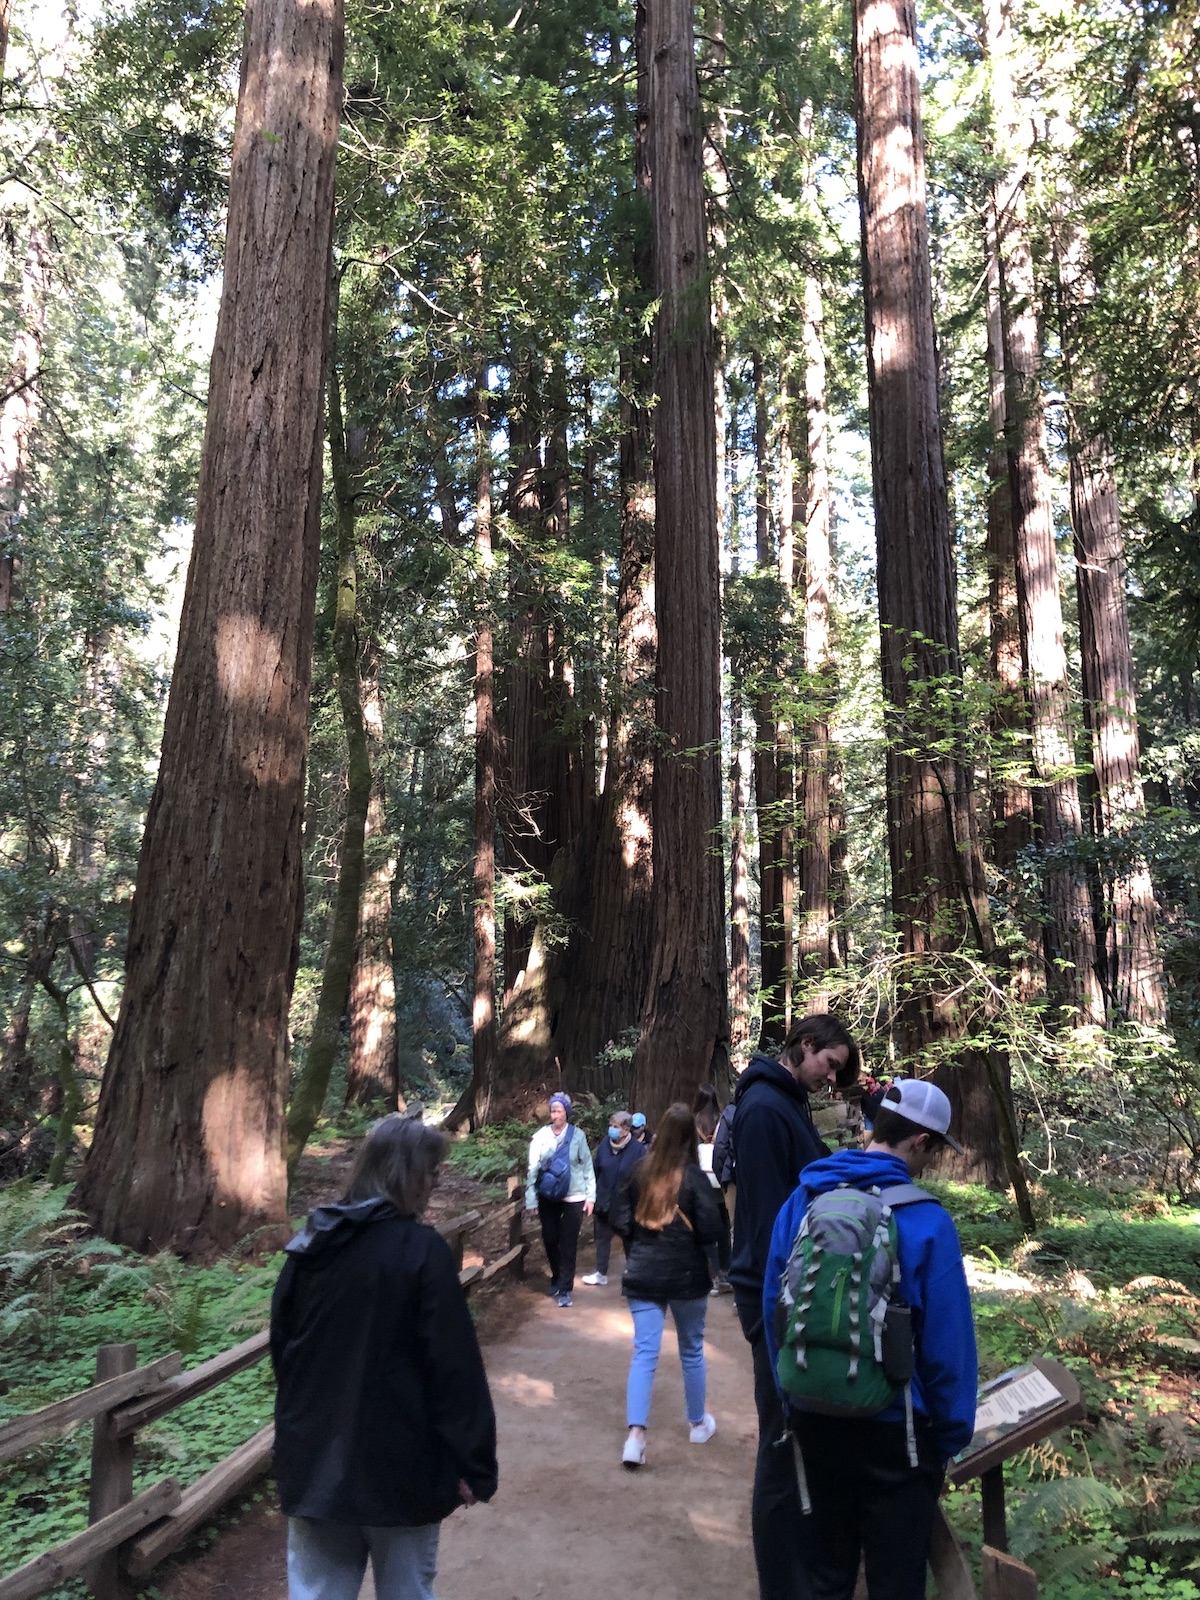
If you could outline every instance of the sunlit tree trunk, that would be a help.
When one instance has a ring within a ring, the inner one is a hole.
[[[647,1001],[634,1067],[635,1098],[653,1116],[704,1079],[727,1081],[729,1029],[721,860],[719,546],[716,514],[712,336],[707,279],[701,122],[691,0],[650,0],[647,6],[654,277],[659,306],[655,330],[656,617],[658,630],[657,719],[659,742],[655,759],[653,941]]]
[[[0,415],[0,615],[11,610],[20,557],[20,521],[33,437],[41,405],[39,382],[54,248],[48,226],[37,218],[31,224],[21,280],[18,327],[14,339]],[[0,35],[6,37],[7,17]]]
[[[354,961],[348,996],[349,1043],[346,1078],[348,1103],[384,1105],[393,1110],[400,1105],[396,1040],[396,1017],[391,938],[391,882],[395,864],[388,851],[385,797],[379,758],[384,745],[383,708],[379,687],[377,649],[373,645],[361,674],[362,706],[372,778],[366,821],[363,878]]]
[[[233,153],[222,295],[212,365],[193,545],[160,763],[139,862],[126,957],[126,984],[80,1193],[88,1214],[106,1236],[139,1248],[226,1249],[254,1229],[286,1221],[285,1114],[288,1004],[297,963],[303,887],[301,831],[322,478],[322,398],[335,156],[342,69],[342,13],[337,0],[254,0],[249,8]]]
[[[910,0],[855,0],[855,82],[870,424],[876,526],[882,669],[888,735],[887,798],[893,915],[900,935],[902,1006],[898,1021],[905,1050],[962,1037],[964,1022],[936,971],[937,952],[956,948],[969,927],[978,950],[988,950],[982,863],[973,827],[968,770],[954,752],[962,733],[954,718],[961,700],[956,589],[937,391],[915,10]],[[982,1054],[966,1051],[960,1065],[940,1075],[969,1155],[965,1170],[994,1182],[1004,1169],[1021,1182],[1013,1129],[1004,1083],[996,1083]],[[1010,1148],[1001,1163],[1001,1132]]]
[[[743,675],[740,661],[735,657],[730,664],[729,722],[730,726],[729,806],[730,898],[730,951],[729,996],[731,1056],[735,1062],[747,1057],[750,1033],[751,958],[748,848],[746,818],[751,762],[745,741],[745,713]],[[734,579],[740,572],[740,528],[738,410],[736,403],[730,418],[723,403],[718,416],[729,434],[730,450],[721,450],[721,459],[728,471],[728,482],[722,480],[722,500],[727,503],[729,570]],[[724,401],[726,388],[722,380],[717,393]]]
[[[759,851],[761,1048],[781,1046],[784,1038],[783,945],[780,917],[782,878],[778,849],[781,817],[776,754],[775,686],[764,669],[754,704],[755,745],[753,763]],[[768,404],[761,356],[752,356],[752,378],[755,449],[755,528],[757,572],[776,576],[777,558],[771,535],[768,454]]]
[[[1037,842],[1052,851],[1068,850],[1082,830],[1053,518],[1050,476],[1046,452],[1036,288],[1024,196],[1028,141],[1021,136],[1011,72],[1011,37],[1003,0],[986,0],[984,9],[997,161],[1001,171],[994,188],[1001,276],[1001,318],[1004,338],[1005,408],[1022,656],[1029,699]],[[1046,871],[1044,936],[1049,992],[1084,1023],[1104,1021],[1104,1009],[1096,969],[1096,948],[1090,895],[1083,869],[1068,866]]]

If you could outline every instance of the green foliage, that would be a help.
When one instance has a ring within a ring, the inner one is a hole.
[[[534,1131],[533,1125],[510,1119],[487,1126],[450,1143],[449,1160],[463,1174],[484,1182],[500,1181],[515,1173],[524,1176],[530,1140]]]

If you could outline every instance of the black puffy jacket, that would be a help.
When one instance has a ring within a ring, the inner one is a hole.
[[[803,1167],[829,1153],[813,1122],[808,1093],[778,1061],[756,1052],[739,1080],[730,1132],[736,1166],[737,1201],[734,1216],[733,1247],[728,1276],[739,1304],[746,1304],[759,1313],[772,1230],[779,1211],[792,1194]]]
[[[423,1525],[446,1518],[461,1502],[458,1483],[464,1479],[479,1500],[491,1499],[497,1483],[495,1418],[476,1335],[450,1250],[434,1229],[397,1213],[385,1199],[319,1208],[292,1243],[272,1303],[270,1348],[277,1381],[275,1467],[282,1508],[287,1515],[357,1525]]]
[[[672,1300],[698,1299],[706,1295],[713,1284],[704,1246],[717,1244],[727,1232],[717,1204],[717,1192],[698,1165],[688,1165],[683,1171],[678,1200],[679,1214],[662,1229],[646,1228],[634,1220],[641,1168],[636,1168],[617,1191],[608,1219],[626,1247],[626,1267],[622,1280],[622,1292],[627,1298],[662,1303]]]
[[[602,1217],[607,1218],[621,1183],[647,1154],[647,1148],[632,1137],[617,1151],[606,1136],[597,1147],[593,1155],[593,1163],[596,1176],[596,1189],[595,1210]]]

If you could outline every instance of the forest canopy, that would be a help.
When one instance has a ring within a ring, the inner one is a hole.
[[[1011,1189],[1031,1230],[1030,1178],[1053,1172],[1151,1180],[1180,1200],[1200,1187],[1200,81],[1200,10],[1183,5],[984,0],[983,8],[810,0],[576,6],[573,0],[416,0],[412,5],[107,3],[77,9],[2,0],[0,581],[0,1179],[66,1177],[101,1230],[135,1248],[217,1249],[286,1218],[287,1176],[323,1114],[426,1102],[459,1129],[529,1112],[552,1086],[655,1113],[709,1079],[725,1098],[752,1050],[777,1048],[795,1016],[832,1009],[860,1038],[872,1074],[935,1073],[951,1095],[967,1150],[952,1175]]]

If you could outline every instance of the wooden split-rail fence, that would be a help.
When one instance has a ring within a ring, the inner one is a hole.
[[[269,1354],[267,1330],[183,1373],[178,1352],[138,1367],[135,1343],[108,1345],[98,1349],[95,1380],[91,1387],[0,1427],[0,1464],[91,1419],[93,1427],[88,1529],[0,1578],[0,1600],[29,1600],[82,1573],[96,1600],[129,1600],[152,1569],[270,1466],[274,1437],[274,1424],[264,1427],[185,1490],[168,1478],[134,1495],[134,1446],[137,1431],[207,1392]],[[493,1262],[463,1268],[464,1240],[485,1218],[474,1210],[435,1224],[454,1252],[465,1291],[506,1271],[521,1277],[527,1244],[523,1236],[524,1203],[516,1178],[509,1181],[508,1249]]]

